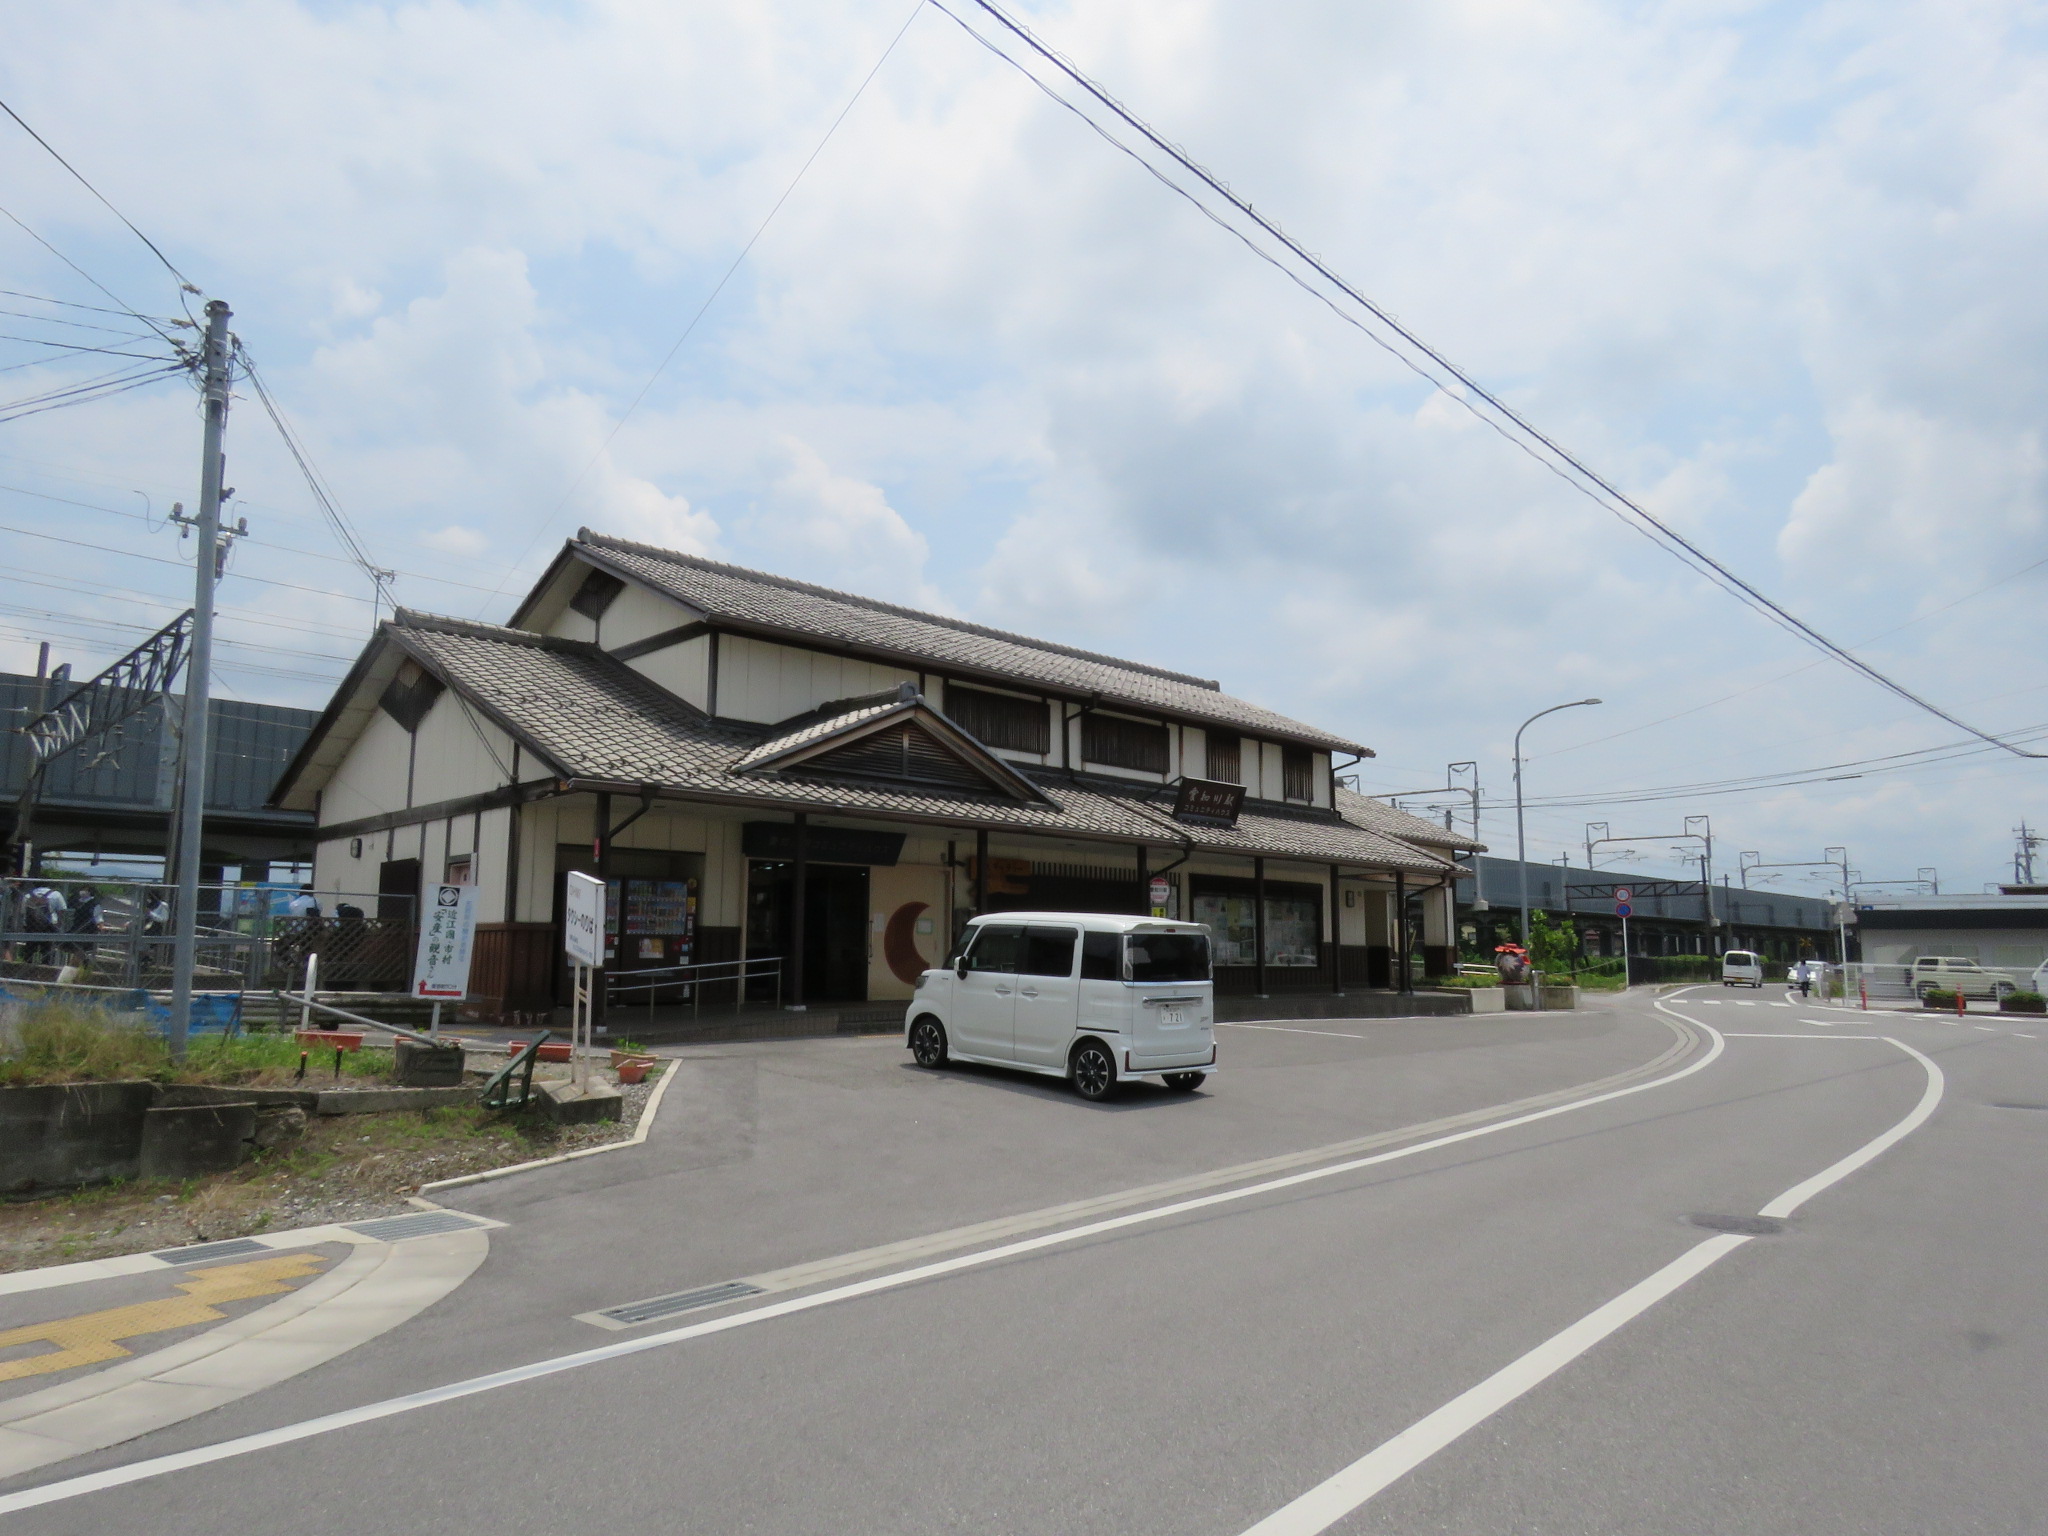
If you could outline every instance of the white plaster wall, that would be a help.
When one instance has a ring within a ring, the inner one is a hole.
[[[1311,756],[1311,804],[1328,809],[1331,804],[1331,782],[1330,778],[1331,756],[1328,752],[1313,752]]]
[[[414,768],[413,804],[422,805],[479,794],[507,784],[513,755],[511,739],[472,707],[466,707],[452,690],[444,690],[422,719],[416,731],[418,745]],[[398,803],[380,809],[401,808]]]
[[[1248,792],[1258,798],[1277,800],[1282,799],[1282,750],[1278,742],[1245,742],[1246,755],[1256,774],[1256,784],[1248,787]]]
[[[709,710],[709,664],[712,642],[707,634],[631,660],[625,664],[668,692],[681,698],[700,709]]]
[[[321,823],[331,825],[406,807],[407,762],[410,737],[384,710],[378,708],[323,790],[321,810]]]
[[[614,599],[596,626],[595,639],[606,649],[613,650],[690,622],[699,615],[672,599],[630,583]]]
[[[507,833],[511,825],[512,810],[506,806],[483,811],[480,820],[470,818],[477,844],[471,878],[479,889],[477,912],[480,923],[505,921]]]
[[[917,672],[727,634],[720,639],[717,712],[727,718],[772,723],[806,711],[828,701],[882,691],[906,681],[917,684]]]
[[[383,858],[384,840],[381,834],[361,839],[362,852],[359,858],[350,856],[348,839],[321,843],[316,849],[314,887],[325,911],[331,916],[335,895],[374,895],[378,886],[379,865]]]

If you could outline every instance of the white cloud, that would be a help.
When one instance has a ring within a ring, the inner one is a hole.
[[[463,588],[399,579],[404,602],[492,615],[579,522],[1182,667],[1375,744],[1378,783],[1425,782],[1476,753],[1494,784],[1514,725],[1543,703],[1598,692],[1609,704],[1541,727],[1546,791],[1674,782],[1922,745],[1949,734],[1835,669],[1801,674],[1692,715],[1692,705],[1802,664],[1808,654],[1560,485],[1141,174],[933,12],[925,12],[631,420],[617,424],[908,9],[811,0],[712,11],[643,1],[313,8],[272,0],[115,1],[82,30],[61,9],[0,0],[22,72],[8,96],[237,313],[237,323],[381,561],[456,574]],[[1927,615],[1873,652],[1915,686],[2025,724],[2043,633],[2035,581],[1935,610],[2041,555],[2048,302],[2035,272],[2048,220],[2048,57],[2021,0],[1878,0],[1859,8],[1484,0],[1374,7],[1120,1],[1039,7],[1033,24],[1465,366],[1713,552],[1845,639]],[[1759,846],[1849,841],[1907,867],[1957,857],[1989,870],[2030,783],[1988,778],[1968,789],[1882,780],[1712,806]],[[190,500],[191,401],[169,395],[48,416],[36,457]],[[18,210],[118,288],[167,306],[160,272],[58,173],[28,164]],[[264,533],[333,550],[255,411],[237,407],[230,462]],[[203,57],[237,80],[231,133],[183,110]],[[316,572],[335,627],[360,629],[355,575],[278,556],[263,572]],[[2,247],[37,282],[78,285],[28,248]],[[1580,813],[1560,808],[1531,823],[1562,847]],[[77,568],[112,581],[125,563],[80,551]],[[1566,747],[1667,716],[1675,720],[1573,752]]]

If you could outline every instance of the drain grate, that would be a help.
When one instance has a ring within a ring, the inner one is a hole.
[[[178,1266],[211,1261],[217,1259],[272,1252],[267,1245],[248,1239],[233,1239],[154,1252],[150,1256],[168,1264]]]
[[[1779,1235],[1786,1231],[1788,1225],[1785,1220],[1771,1217],[1702,1213],[1689,1215],[1686,1219],[1692,1224],[1711,1231],[1752,1236]]]
[[[475,1218],[450,1212],[421,1212],[416,1214],[403,1215],[345,1224],[346,1229],[378,1241],[393,1242],[413,1238],[469,1229],[486,1225]]]
[[[685,1292],[650,1298],[601,1311],[595,1315],[621,1326],[632,1326],[688,1311],[714,1306],[753,1295],[764,1294],[764,1288],[739,1281],[733,1281]]]

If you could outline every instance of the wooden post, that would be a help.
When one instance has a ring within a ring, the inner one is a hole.
[[[1254,918],[1255,976],[1255,995],[1262,999],[1267,997],[1265,861],[1263,857],[1254,857],[1255,909]]]
[[[1341,972],[1341,909],[1339,885],[1340,867],[1333,863],[1330,867],[1329,890],[1329,910],[1331,981],[1332,996],[1344,996],[1344,990]]]
[[[1407,895],[1404,872],[1395,870],[1395,892],[1396,920],[1394,926],[1394,937],[1397,948],[1396,965],[1396,979],[1398,991],[1404,995],[1412,992],[1409,921],[1407,903]]]
[[[789,1011],[806,1011],[804,958],[807,936],[808,814],[798,811],[794,816],[794,852],[792,876],[792,903]]]

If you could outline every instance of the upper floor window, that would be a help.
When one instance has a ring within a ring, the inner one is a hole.
[[[1283,798],[1290,801],[1313,801],[1313,755],[1309,748],[1286,744],[1283,748],[1282,771]]]
[[[1241,760],[1241,740],[1236,734],[1211,729],[1207,734],[1206,761],[1206,776],[1212,780],[1231,783],[1243,783]]]
[[[1082,719],[1082,743],[1084,760],[1093,763],[1161,774],[1168,772],[1170,762],[1169,732],[1164,725],[1090,712]]]
[[[947,683],[944,693],[944,713],[964,730],[988,747],[1043,754],[1050,751],[1049,709],[1044,701],[987,692]]]

